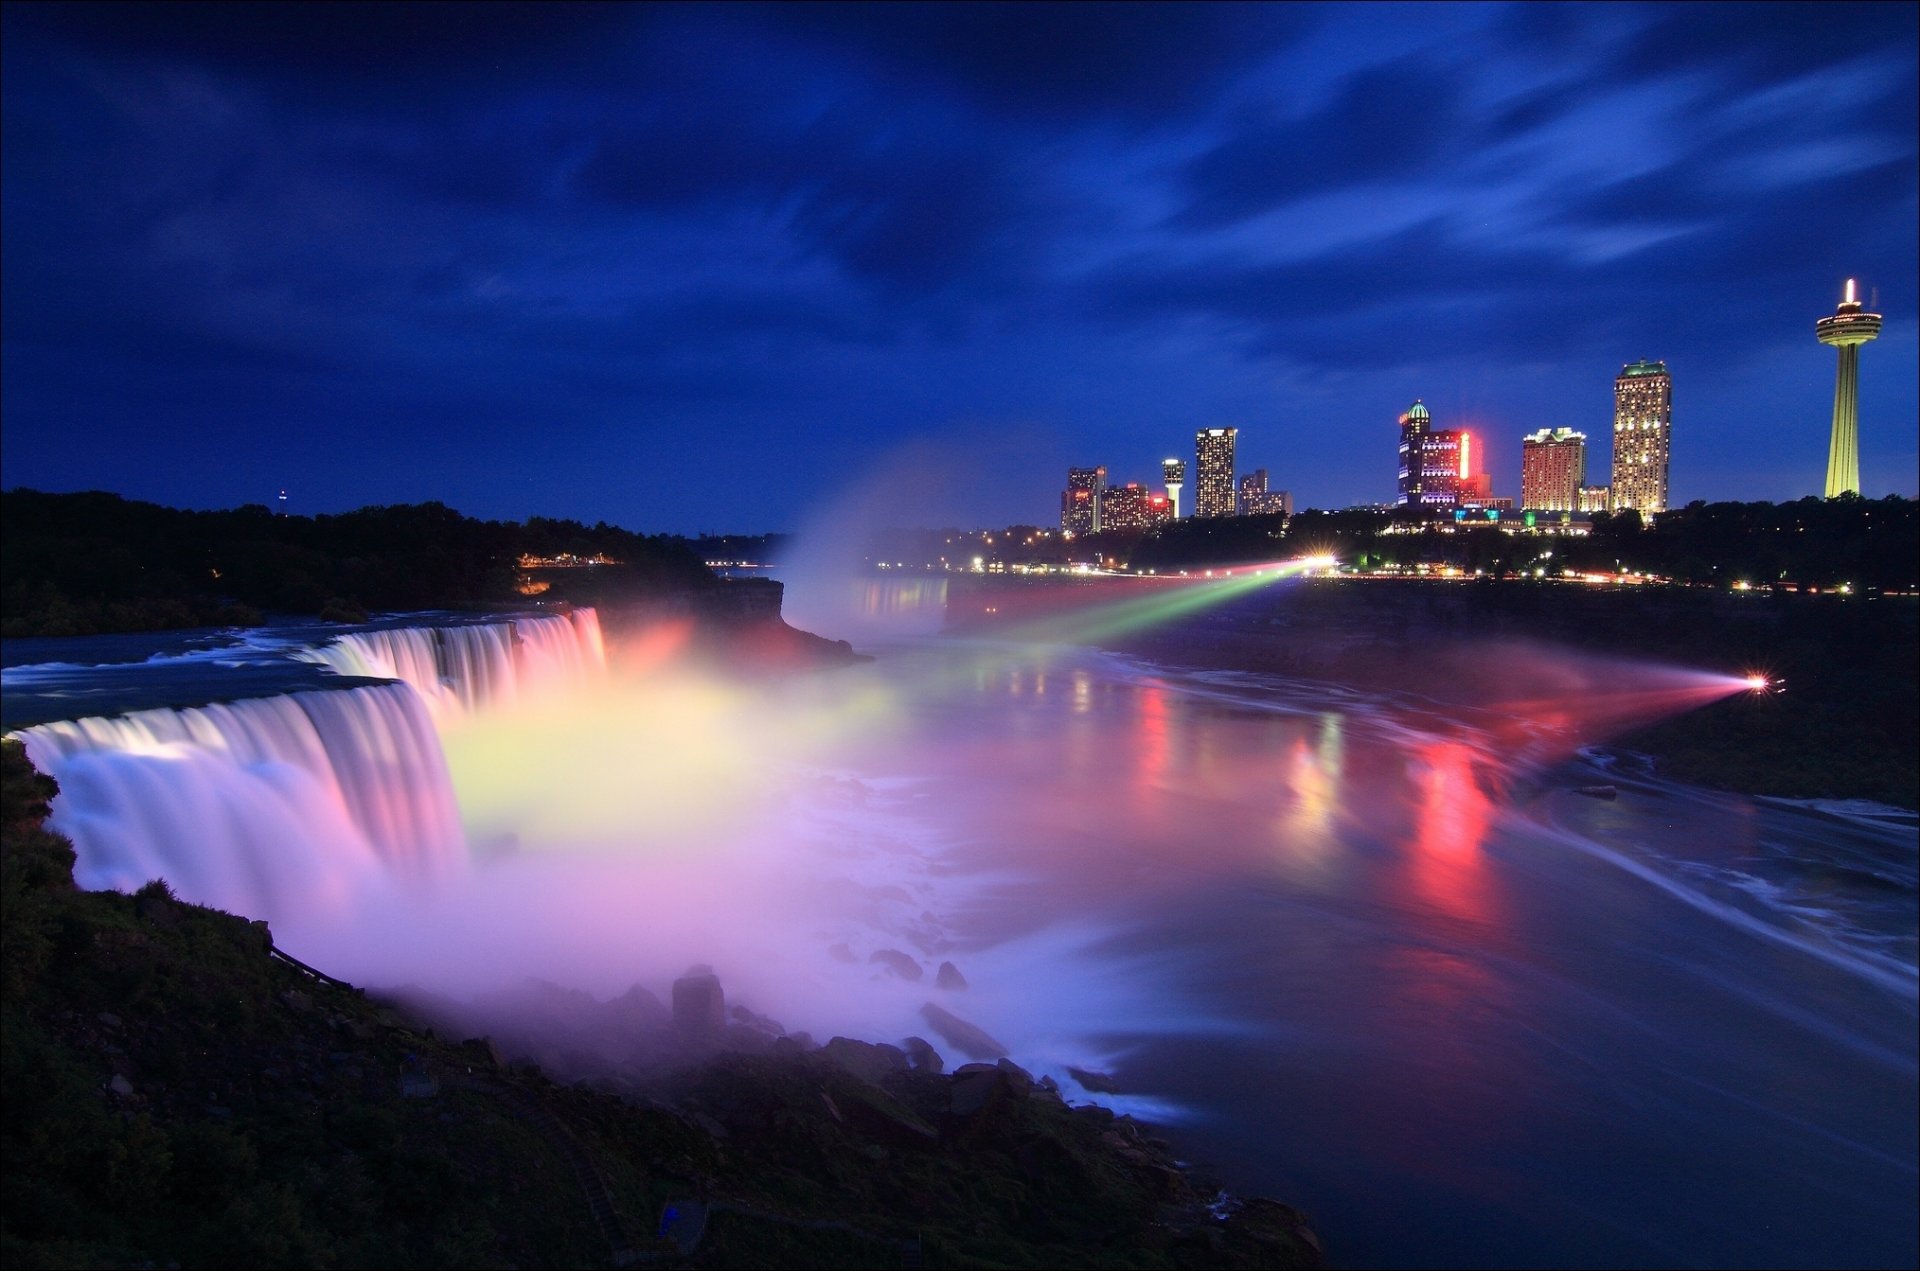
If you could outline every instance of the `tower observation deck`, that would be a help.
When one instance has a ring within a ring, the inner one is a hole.
[[[1831,498],[1848,491],[1859,493],[1857,401],[1858,346],[1877,338],[1882,324],[1882,315],[1865,312],[1855,293],[1855,280],[1847,279],[1844,296],[1835,313],[1816,322],[1816,338],[1822,343],[1838,348],[1838,364],[1828,465],[1824,495]]]

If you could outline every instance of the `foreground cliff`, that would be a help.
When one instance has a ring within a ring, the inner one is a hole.
[[[1317,1266],[1319,1247],[1297,1212],[1272,1202],[1226,1200],[1176,1167],[1166,1147],[1131,1121],[1094,1108],[1071,1108],[1011,1065],[970,1065],[951,1075],[907,1066],[893,1049],[850,1042],[715,1058],[670,1075],[646,1103],[552,1083],[533,1067],[504,1068],[487,1042],[454,1043],[275,953],[264,925],[179,902],[157,883],[132,896],[74,890],[71,847],[41,826],[53,787],[7,742],[0,824],[5,1111],[0,1124],[0,1252],[7,1266],[980,1266]]]

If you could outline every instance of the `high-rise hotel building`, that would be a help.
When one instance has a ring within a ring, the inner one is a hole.
[[[1234,478],[1237,428],[1214,428],[1199,431],[1196,435],[1196,484],[1194,517],[1232,517],[1236,510]]]
[[[1572,512],[1580,510],[1580,491],[1585,482],[1586,460],[1586,436],[1568,428],[1540,429],[1522,439],[1522,508],[1535,510]]]
[[[1098,532],[1102,524],[1101,500],[1108,470],[1103,466],[1088,468],[1069,468],[1067,489],[1062,494],[1061,527],[1064,533],[1077,536]]]
[[[1611,489],[1613,506],[1618,510],[1635,509],[1648,515],[1664,512],[1668,505],[1668,480],[1671,422],[1671,381],[1664,362],[1643,360],[1625,365],[1616,380]]]
[[[1146,530],[1172,520],[1171,505],[1169,496],[1137,483],[1128,483],[1124,485],[1106,487],[1101,498],[1101,524],[1104,531]]]
[[[1452,507],[1461,502],[1462,482],[1468,472],[1471,441],[1467,434],[1454,430],[1433,429],[1430,412],[1419,399],[1399,418],[1400,432],[1396,503],[1403,506]]]
[[[1291,492],[1269,489],[1269,476],[1266,469],[1260,468],[1239,478],[1238,491],[1240,515],[1284,514],[1290,516],[1294,513]]]
[[[1163,481],[1170,507],[1170,519],[1177,520],[1180,515],[1180,492],[1185,484],[1187,468],[1185,461],[1175,458],[1168,458],[1162,463]]]

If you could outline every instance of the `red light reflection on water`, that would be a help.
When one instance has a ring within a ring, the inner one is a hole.
[[[1150,681],[1140,686],[1134,725],[1135,791],[1150,798],[1168,775],[1171,755],[1170,727],[1166,689],[1156,682]]]
[[[1451,917],[1483,922],[1491,917],[1481,848],[1496,814],[1493,801],[1482,788],[1476,769],[1477,751],[1457,740],[1438,739],[1418,747],[1413,768],[1415,830],[1407,863],[1410,884],[1420,900]]]

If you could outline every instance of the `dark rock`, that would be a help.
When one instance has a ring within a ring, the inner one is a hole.
[[[1008,1055],[1008,1048],[977,1026],[930,1002],[922,1005],[921,1014],[944,1040],[962,1053],[975,1060],[996,1060]]]
[[[889,1045],[868,1043],[841,1037],[833,1037],[821,1048],[821,1053],[829,1062],[866,1081],[877,1083],[892,1073],[906,1070],[909,1066],[907,1054],[899,1048]]]
[[[697,1199],[669,1200],[664,1206],[657,1233],[660,1239],[673,1241],[682,1255],[691,1255],[699,1244],[704,1234],[708,1217],[708,1206],[702,1201]]]
[[[718,1034],[725,1028],[726,1018],[724,994],[719,980],[710,967],[703,965],[692,966],[687,973],[675,981],[672,987],[672,1015],[675,1026],[683,1032],[700,1035]]]
[[[1030,1079],[1023,1084],[1013,1073],[1022,1071],[1016,1068],[1011,1072],[995,1064],[969,1063],[956,1070],[949,1086],[949,1112],[958,1117],[973,1118],[988,1110],[1026,1097],[1031,1088]]]
[[[778,1021],[753,1011],[743,1005],[736,1004],[728,1008],[728,1016],[737,1023],[755,1031],[776,1037],[785,1035],[785,1029]]]
[[[907,980],[917,982],[924,977],[924,969],[918,961],[904,952],[893,949],[880,949],[871,954],[868,961],[873,964],[882,964],[893,974]]]
[[[846,1122],[866,1137],[897,1148],[924,1148],[938,1142],[938,1132],[902,1103],[876,1086],[868,1085],[842,1086],[837,1107],[844,1115]]]
[[[944,1061],[941,1055],[925,1040],[917,1036],[905,1038],[902,1044],[905,1053],[914,1070],[940,1075],[944,1070]]]
[[[857,961],[857,957],[846,943],[840,942],[828,947],[827,951],[829,955],[837,960],[848,963],[853,963]]]
[[[625,992],[607,1003],[603,1011],[616,1028],[624,1032],[649,1032],[663,1028],[669,1023],[671,1016],[667,1008],[653,992],[636,983]]]
[[[968,983],[965,977],[951,961],[942,961],[938,967],[935,982],[937,987],[948,990],[964,990],[968,988]]]
[[[999,1059],[996,1066],[1008,1079],[1013,1089],[1023,1096],[1031,1091],[1035,1083],[1031,1074],[1008,1058]]]
[[[1066,1071],[1081,1087],[1090,1093],[1105,1094],[1117,1094],[1122,1091],[1119,1082],[1110,1074],[1069,1066]]]
[[[403,1073],[399,1080],[399,1093],[404,1098],[432,1098],[437,1096],[439,1089],[438,1082],[428,1074],[416,1071]]]

